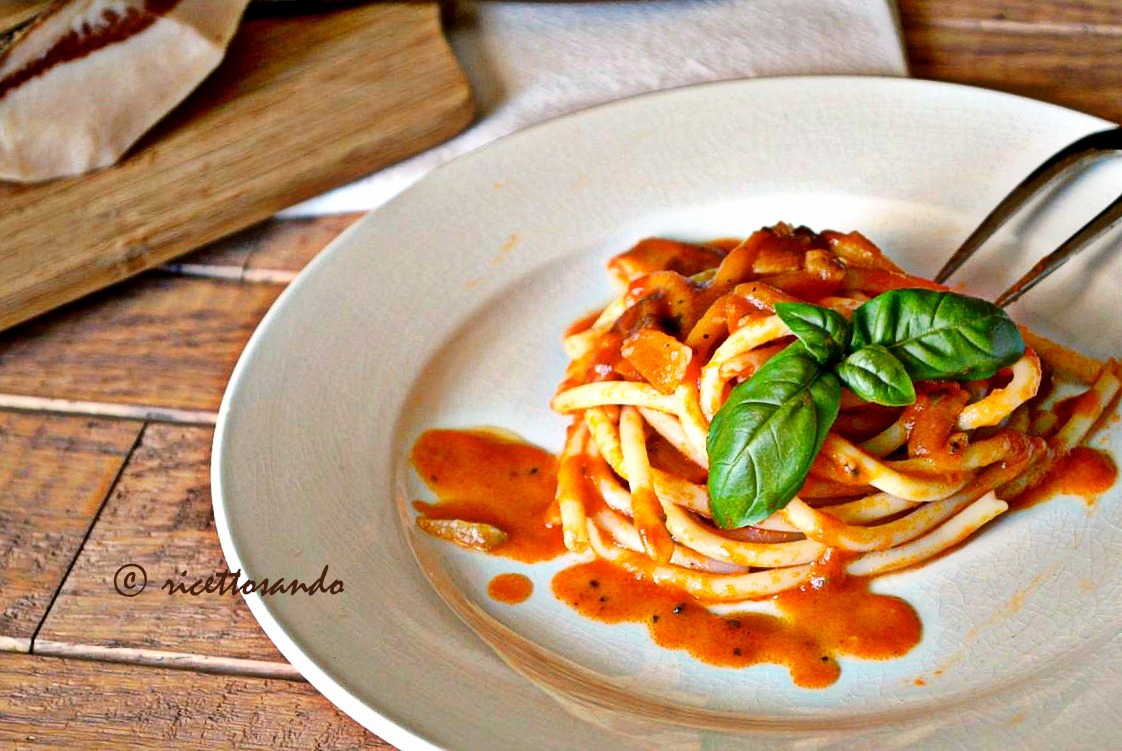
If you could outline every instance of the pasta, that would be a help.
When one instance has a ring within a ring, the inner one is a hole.
[[[870,577],[925,563],[955,548],[1012,507],[1031,505],[1058,491],[1094,496],[1112,485],[1118,472],[1108,455],[1085,447],[1122,390],[1122,372],[1113,360],[1099,363],[1016,327],[999,308],[906,273],[862,236],[777,225],[745,240],[696,245],[649,238],[608,262],[621,293],[602,310],[572,327],[563,340],[570,362],[550,406],[571,421],[559,457],[494,430],[426,430],[413,449],[412,462],[441,503],[415,502],[420,530],[470,549],[530,564],[571,552],[580,561],[552,575],[552,594],[590,619],[644,623],[655,643],[725,668],[771,663],[785,666],[799,687],[824,687],[838,680],[838,655],[877,659],[903,655],[921,641],[922,623],[908,602],[869,590]],[[532,583],[517,573],[493,579],[489,593],[518,582],[517,596],[494,597],[505,604],[528,600]]]
[[[573,421],[561,462],[582,470],[560,473],[557,496],[566,544],[572,552],[589,552],[712,602],[740,601],[799,586],[812,575],[812,564],[831,550],[844,556],[849,574],[867,576],[921,563],[953,547],[1009,508],[1009,502],[1042,479],[1058,459],[1086,440],[1120,390],[1120,372],[1113,360],[1100,365],[1066,416],[1040,398],[1065,371],[1029,345],[1013,363],[992,376],[970,380],[916,380],[914,403],[896,408],[870,404],[843,388],[837,421],[826,436],[799,492],[781,509],[754,524],[726,530],[714,522],[704,477],[713,459],[707,453],[706,436],[734,386],[749,379],[796,338],[775,308],[779,303],[812,303],[850,318],[862,304],[889,290],[943,288],[905,273],[860,234],[816,233],[781,225],[755,233],[743,242],[699,246],[648,240],[609,262],[609,271],[624,290],[586,328],[568,334],[564,347],[572,359],[551,407]]]

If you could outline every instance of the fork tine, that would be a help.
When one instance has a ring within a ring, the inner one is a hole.
[[[1078,140],[1057,152],[1032,172],[997,205],[945,264],[935,277],[936,282],[943,282],[965,263],[992,235],[1027,203],[1036,194],[1059,176],[1073,167],[1105,152],[1122,150],[1122,128],[1114,128],[1109,130],[1093,133]],[[1082,242],[1036,280],[1040,280],[1094,237]],[[1076,235],[1081,235],[1102,218],[1101,214]],[[1015,295],[1010,302],[1037,282],[1034,281]],[[1108,229],[1108,225],[1098,230],[1095,236]],[[1070,240],[1060,248],[1068,247]]]
[[[996,299],[994,304],[1000,307],[1010,304],[1041,281],[1094,240],[1122,219],[1122,196],[1113,202],[1093,219],[1051,253],[1041,260],[1028,272]]]

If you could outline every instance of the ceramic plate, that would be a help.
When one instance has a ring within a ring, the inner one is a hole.
[[[909,600],[924,619],[924,639],[907,657],[885,663],[842,659],[842,679],[825,690],[797,689],[782,668],[716,669],[652,646],[642,625],[603,626],[577,617],[550,595],[549,578],[562,562],[531,567],[468,552],[416,534],[407,502],[431,496],[406,464],[410,445],[426,427],[502,426],[550,449],[560,449],[564,423],[546,407],[565,364],[559,338],[565,324],[610,299],[603,262],[645,235],[701,239],[747,234],[777,221],[864,232],[910,271],[929,276],[997,201],[1038,163],[1067,142],[1110,124],[1066,109],[989,91],[911,80],[831,77],[728,82],[646,96],[583,112],[527,130],[444,167],[337,239],[281,297],[245,350],[220,411],[213,465],[214,512],[228,562],[253,577],[315,578],[326,564],[345,589],[338,595],[247,597],[250,608],[282,653],[328,698],[366,727],[405,749],[550,749],[931,748],[996,746],[1066,748],[1122,746],[1122,727],[1106,723],[1122,681],[1122,493],[1112,491],[1093,505],[1069,497],[1000,519],[970,544],[922,568],[879,579],[876,588]],[[1037,288],[1010,312],[1054,338],[1100,357],[1122,352],[1116,237],[1110,237]],[[975,294],[992,296],[1117,195],[1122,165],[1106,162],[1059,186],[998,237],[954,279]],[[498,571],[524,572],[535,581],[535,596],[516,608],[489,601],[483,587]],[[1098,442],[1122,456],[1117,429]]]

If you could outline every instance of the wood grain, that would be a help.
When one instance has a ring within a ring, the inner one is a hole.
[[[228,57],[210,79],[118,165],[94,174],[32,186],[0,185],[0,311],[2,329],[260,221],[289,205],[354,179],[446,139],[469,122],[472,110],[468,86],[440,31],[437,6],[429,3],[379,3],[316,14],[247,20],[233,42]]]
[[[1026,0],[1007,4],[991,0],[974,0],[962,3],[939,3],[932,0],[901,0],[900,4],[912,74],[921,77],[987,87],[1049,101],[1116,121],[1122,120],[1122,28],[1119,24],[1120,6],[1102,1],[1070,5],[1054,2],[1032,4]]]
[[[345,751],[364,749],[387,750],[393,748],[346,717],[307,684],[256,678],[207,675],[183,671],[99,663],[74,660],[11,654],[0,656],[0,748],[16,751],[39,751],[45,749],[80,749],[84,751],[161,750],[252,751],[326,749]]]
[[[160,588],[164,580],[183,581],[180,572],[188,572],[187,587],[198,578],[227,570],[215,531],[209,486],[211,429],[169,425],[148,425],[42,627],[33,649],[40,654],[67,654],[140,662],[186,664],[210,670],[223,670],[222,660],[191,661],[191,655],[271,663],[275,673],[291,677],[294,673],[254,621],[240,594],[170,595]],[[114,587],[114,577],[120,566],[131,563],[145,568],[149,586],[133,597],[122,597]],[[267,672],[269,667],[233,663],[231,672]]]
[[[49,4],[48,0],[6,0],[0,7],[0,37],[9,29],[22,24],[33,18],[45,9]]]
[[[125,599],[112,590],[112,573],[135,556],[157,581],[178,564],[193,572],[222,566],[210,515],[206,468],[210,429],[151,424],[119,481],[35,641],[46,652],[133,663],[122,665],[10,654],[0,656],[0,748],[389,748],[333,709],[305,683],[244,675],[292,675],[253,622],[239,598],[171,598],[156,589]],[[90,400],[107,405],[160,405],[169,409],[213,410],[230,367],[255,322],[281,287],[247,280],[282,282],[298,269],[348,220],[326,218],[295,223],[272,221],[185,261],[185,273],[230,277],[244,283],[154,275],[0,337],[0,392]],[[917,75],[976,84],[1046,99],[1115,119],[1122,116],[1121,5],[1103,0],[1067,3],[1024,0],[900,0],[913,69]],[[82,418],[0,415],[23,426],[0,430],[0,541],[43,539],[53,551],[55,536],[88,522],[97,491],[137,423],[87,421]],[[40,564],[0,557],[0,610],[8,612],[14,578],[43,576],[35,591],[57,587],[64,551]],[[33,603],[1,626],[27,643],[46,605]],[[44,504],[78,511],[55,519],[26,509]],[[9,433],[28,446],[8,456]],[[125,430],[110,441],[102,431]]]
[[[246,341],[282,288],[274,285],[246,284],[207,279],[187,279],[155,272],[115,290],[99,294],[0,335],[0,393],[187,410],[217,410],[227,379]]]
[[[1018,25],[1032,26],[1027,32],[1052,30],[1065,27],[1073,33],[1113,33],[1110,27],[1122,25],[1122,5],[1113,0],[1009,0],[899,0],[904,28],[935,23],[996,27],[992,23],[1004,23],[1008,29],[1016,29]]]
[[[28,650],[33,635],[75,557],[86,534],[140,430],[140,424],[62,416],[16,414],[0,411],[0,649]]]

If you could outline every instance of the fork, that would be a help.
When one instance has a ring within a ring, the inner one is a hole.
[[[1033,171],[999,203],[949,259],[935,277],[935,281],[942,283],[966,262],[989,238],[1033,197],[1060,176],[1078,166],[1109,153],[1122,151],[1122,127],[1093,133],[1074,142],[1053,155]],[[993,302],[1001,308],[1015,301],[1122,219],[1122,197],[1119,197],[1052,252],[1042,259]]]

